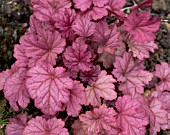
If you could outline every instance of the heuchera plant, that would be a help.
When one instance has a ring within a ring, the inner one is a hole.
[[[33,118],[26,113],[18,114],[15,118],[11,118],[6,128],[7,135],[70,135],[68,134],[80,135],[145,135],[146,131],[150,131],[150,135],[155,135],[161,130],[165,130],[170,129],[170,64],[163,62],[156,65],[155,71],[151,72],[145,70],[144,59],[149,57],[152,52],[159,47],[154,41],[156,37],[155,32],[159,29],[160,23],[160,18],[152,17],[149,11],[145,11],[144,8],[149,8],[152,4],[153,0],[145,0],[132,6],[130,14],[125,14],[122,9],[127,0],[34,0],[31,1],[33,13],[30,18],[30,26],[28,30],[20,39],[19,44],[14,45],[14,55],[16,62],[8,69],[0,73],[0,90],[3,90],[5,97],[9,102],[14,111],[19,111],[20,108],[26,109],[32,99],[36,108],[41,110],[44,115]],[[68,117],[72,117],[71,128],[66,128],[64,124],[68,122]],[[62,113],[67,111],[67,115],[63,120],[63,117],[59,117],[58,112]],[[114,16],[116,21],[110,21]],[[158,78],[155,82],[153,78]],[[145,93],[149,91],[149,95]]]

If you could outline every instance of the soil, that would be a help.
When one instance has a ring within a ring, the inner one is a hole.
[[[16,60],[12,57],[13,53],[13,48],[14,44],[18,44],[20,36],[24,34],[28,27],[29,19],[30,14],[31,16],[31,11],[29,8],[29,0],[0,0],[0,71],[10,68],[11,64]],[[160,29],[156,34],[157,36],[156,42],[159,46],[159,49],[152,53],[150,58],[145,60],[145,65],[147,70],[152,71],[154,70],[154,65],[163,61],[170,63],[170,0],[155,0],[155,1],[151,9],[150,8],[152,15],[153,15],[161,18],[162,22]],[[9,118],[13,117],[17,114],[10,108],[9,104],[4,98],[3,92],[0,92],[0,135],[4,135],[4,129],[7,123],[9,122]],[[170,135],[170,131],[161,131],[158,135]],[[132,0],[127,0],[128,2],[126,6],[132,5]],[[30,104],[29,113],[33,109]],[[22,111],[24,110],[20,110],[20,112]],[[38,110],[37,113],[39,113]]]

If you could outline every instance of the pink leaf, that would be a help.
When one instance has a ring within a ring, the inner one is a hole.
[[[75,21],[76,17],[76,12],[73,10],[67,9],[64,11],[62,11],[56,14],[55,15],[55,27],[59,29],[62,33],[62,35],[66,38],[70,39],[74,39],[75,37],[74,32],[72,28],[73,22]]]
[[[34,98],[35,106],[40,109],[41,109],[42,112],[46,114],[52,115],[56,113],[58,111],[60,111],[62,106],[61,103],[65,103],[69,101],[69,99],[70,93],[68,89],[71,89],[73,84],[72,80],[69,78],[69,74],[64,71],[66,70],[62,67],[59,67],[53,68],[52,65],[51,65],[46,62],[39,62],[36,66],[32,68],[27,72],[28,78],[26,84],[27,82],[27,87],[31,96],[33,100]]]
[[[156,37],[154,33],[159,29],[160,23],[160,19],[158,19],[154,17],[151,20],[150,16],[150,12],[146,11],[142,11],[144,12],[140,12],[137,14],[134,12],[131,13],[126,20],[125,19],[124,26],[125,30],[127,30],[135,41],[141,43],[154,41],[155,37]]]
[[[130,98],[132,97],[128,95],[124,95],[126,96],[120,97],[118,98],[116,102],[116,107],[119,113],[118,116],[118,122],[123,131],[119,134],[122,135],[145,135],[146,129],[147,124],[148,126],[148,118],[146,116],[145,112],[140,110],[140,101],[139,103],[136,99]]]
[[[158,91],[162,91],[166,90],[170,91],[170,65],[168,63],[164,62],[160,63],[162,64],[157,64],[155,68],[156,72],[155,70],[154,75],[155,76],[161,79],[161,81],[157,84],[156,88]]]
[[[22,107],[22,108],[26,108],[30,101],[28,91],[26,87],[25,82],[27,70],[24,68],[20,68],[20,69],[10,76],[6,81],[4,88],[4,93],[5,97],[9,102],[12,108],[16,111],[18,111],[18,105]]]
[[[104,7],[104,5],[109,1],[107,0],[92,0],[94,5],[94,6],[99,7]]]
[[[154,100],[153,98],[150,104],[150,108],[154,114],[155,116],[155,118],[154,125],[151,125],[150,128],[150,134],[152,135],[156,135],[158,131],[159,132],[160,130],[162,125],[167,124],[168,122],[168,115],[167,111],[162,108],[162,104],[158,99],[154,98]]]
[[[144,70],[143,67],[143,62],[139,61],[133,59],[132,54],[130,53],[125,52],[122,57],[116,57],[115,59],[114,66],[115,68],[112,73],[117,79],[117,80],[121,82],[119,89],[120,90],[125,94],[129,94],[133,96],[138,93],[138,94],[142,94],[144,92],[144,88],[145,84],[148,84],[151,80],[153,76],[151,72],[150,74],[149,72]]]
[[[21,38],[21,45],[25,45],[26,47],[26,56],[30,58],[30,65],[31,67],[34,66],[37,60],[46,60],[52,64],[53,65],[57,64],[56,63],[56,59],[58,58],[58,54],[62,53],[66,44],[65,39],[61,37],[60,33],[56,31],[55,32],[47,31],[43,30],[45,29],[41,29],[41,32],[39,29],[39,34],[37,36],[33,34],[27,34],[22,37]]]
[[[93,66],[90,71],[81,72],[83,71],[80,72],[80,77],[83,82],[88,82],[90,84],[98,79],[98,77],[101,71],[101,69],[99,65],[95,66]]]
[[[70,8],[71,6],[71,2],[68,0],[44,0],[46,1],[42,0],[32,0],[32,3],[31,1],[33,8],[34,14],[37,19],[43,22],[44,21],[48,21],[53,20],[53,15],[58,12],[61,11],[62,11],[67,8]]]
[[[70,91],[70,98],[68,102],[67,104],[66,102],[67,107],[67,111],[68,115],[72,115],[74,117],[78,116],[81,109],[82,108],[81,105],[85,104],[86,100],[86,98],[84,90],[84,86],[78,81],[74,81],[73,84],[72,90],[71,88]]]
[[[116,99],[117,95],[118,94],[114,91],[115,87],[113,83],[116,82],[114,78],[110,75],[107,75],[107,72],[103,70],[98,77],[98,79],[95,83],[94,81],[89,87],[88,85],[86,89],[85,89],[87,101],[87,104],[91,104],[93,106],[100,106],[101,102],[101,101],[100,97],[104,98],[106,100],[111,100]]]
[[[72,127],[74,130],[74,135],[88,135],[86,134],[87,130],[87,126],[81,124],[83,123],[78,119],[79,120],[74,121],[74,125],[73,123]]]
[[[14,46],[14,57],[17,59],[16,64],[18,67],[27,67],[29,59],[26,55],[26,50],[25,46],[17,44],[17,45]]]
[[[107,106],[103,104],[103,105],[98,108],[94,108],[94,110],[92,111],[88,111],[84,114],[82,114],[79,116],[80,120],[82,123],[82,127],[87,127],[86,134],[91,135],[105,134],[106,135],[114,135],[118,134],[117,127],[116,117],[117,113],[112,109],[114,108],[107,108]]]
[[[102,7],[93,7],[92,10],[91,9],[88,13],[90,17],[91,16],[92,19],[96,21],[97,20],[104,18],[103,17],[108,15],[108,12],[106,8]]]
[[[75,8],[77,8],[81,10],[81,11],[85,11],[89,8],[90,8],[91,3],[92,5],[92,0],[73,0],[73,1],[75,4]]]
[[[0,90],[3,90],[4,88],[5,83],[8,77],[9,78],[10,77],[12,73],[11,70],[7,69],[6,71],[2,71],[0,74]]]
[[[152,52],[154,52],[154,49],[158,49],[158,45],[154,43],[154,41],[149,42],[147,43],[148,42],[140,43],[136,42],[132,40],[131,40],[128,42],[129,50],[130,51],[132,52],[134,57],[136,57],[140,60],[143,60],[145,58],[149,58],[150,54],[149,55],[149,51]]]
[[[77,34],[80,36],[84,37],[88,37],[92,35],[95,31],[93,30],[95,30],[95,26],[94,22],[90,21],[89,17],[84,17],[80,16],[82,17],[79,16],[75,21],[73,24],[72,28],[75,32]]]
[[[19,114],[14,118],[10,118],[9,123],[6,128],[5,133],[6,131],[7,135],[23,135],[23,132],[27,124],[28,115],[26,114]]]
[[[66,67],[67,67],[73,71],[79,72],[80,70],[83,71],[89,71],[91,66],[92,66],[91,59],[91,52],[87,51],[87,47],[88,47],[82,39],[79,38],[73,43],[72,47],[67,47],[65,52],[64,53],[64,60],[63,60]]]
[[[69,135],[69,134],[66,128],[64,128],[64,124],[66,124],[60,119],[55,118],[55,117],[46,121],[45,118],[43,118],[39,116],[35,117],[37,118],[32,118],[28,123],[28,124],[25,129],[23,133],[25,135]]]
[[[115,25],[112,27],[108,27],[107,23],[105,22],[100,22],[102,23],[98,23],[96,26],[94,37],[93,40],[95,45],[96,44],[98,47],[98,53],[103,53],[101,52],[105,51],[111,54],[114,54],[117,49],[120,45],[121,44],[121,40],[119,38],[119,33],[116,26]]]

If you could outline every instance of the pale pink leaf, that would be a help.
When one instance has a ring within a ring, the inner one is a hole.
[[[108,0],[92,0],[94,5],[94,6],[99,7],[104,7],[104,5],[108,3]]]
[[[88,82],[88,84],[90,84],[98,79],[99,74],[101,73],[101,69],[99,65],[95,66],[93,66],[90,71],[88,71],[82,72],[81,70],[80,75],[80,79],[84,82]]]
[[[78,116],[80,111],[82,107],[80,106],[86,103],[86,96],[84,90],[84,88],[83,83],[82,85],[79,81],[75,81],[74,80],[72,89],[70,89],[70,98],[68,102],[67,104],[66,102],[67,108],[67,113],[68,115],[72,115],[74,117]]]
[[[61,103],[65,103],[69,101],[69,99],[70,93],[68,89],[71,89],[73,84],[73,81],[69,78],[69,74],[64,71],[66,70],[62,67],[59,67],[53,68],[53,66],[46,62],[39,62],[36,66],[30,69],[27,73],[28,77],[26,82],[28,90],[32,99],[34,99],[35,105],[37,108],[41,109],[42,112],[46,114],[52,115],[56,113],[58,111],[60,111],[62,106]]]
[[[118,98],[116,102],[116,107],[118,111],[118,123],[122,130],[122,132],[118,134],[121,135],[145,135],[146,131],[146,127],[148,124],[148,117],[146,115],[145,111],[139,110],[143,108],[140,107],[140,102],[139,102],[135,99],[128,95],[124,95],[126,96],[120,97]]]
[[[6,131],[7,135],[23,135],[23,132],[27,124],[28,116],[27,114],[19,114],[14,118],[10,118],[9,123],[6,128],[5,133]]]
[[[26,87],[25,81],[26,77],[27,69],[23,68],[20,68],[20,69],[11,75],[6,81],[4,88],[4,93],[5,97],[9,102],[12,108],[16,111],[18,111],[18,105],[22,107],[22,108],[26,108],[30,101],[28,90]]]
[[[156,88],[158,91],[162,91],[166,90],[170,91],[170,64],[169,64],[165,62],[160,63],[162,64],[157,64],[155,67],[155,72],[153,73],[154,75],[155,76],[159,78],[160,80],[161,81],[157,84]]]
[[[77,38],[75,42],[73,44],[71,48],[71,46],[67,47],[65,52],[64,53],[64,59],[63,59],[65,66],[71,70],[72,71],[78,72],[81,71],[89,71],[91,66],[92,66],[91,59],[92,55],[91,57],[91,52],[87,51],[87,47],[88,47],[82,39],[78,38]]]
[[[99,135],[97,134],[111,135],[118,134],[117,127],[116,117],[117,113],[112,109],[114,108],[109,108],[105,105],[104,104],[100,106],[98,107],[100,108],[94,108],[94,110],[92,111],[88,111],[84,114],[82,114],[79,116],[80,122],[83,124],[81,125],[84,129],[88,129],[86,131],[86,134],[91,135]]]
[[[162,125],[167,124],[168,122],[168,112],[162,108],[162,104],[161,101],[157,100],[159,99],[154,98],[154,100],[153,98],[150,104],[150,108],[154,114],[155,118],[154,124],[152,125],[150,125],[150,134],[152,135],[156,135],[158,131],[159,132],[160,130]]]
[[[122,57],[117,56],[115,59],[114,66],[115,68],[112,73],[117,79],[120,83],[121,82],[119,89],[120,90],[125,94],[129,94],[133,96],[138,93],[138,94],[142,94],[144,92],[144,88],[145,84],[148,84],[151,80],[153,76],[152,73],[149,72],[143,69],[143,62],[135,60],[134,59],[132,56],[132,54],[130,53],[125,52]]]
[[[93,22],[88,18],[90,17],[86,17],[81,16],[77,17],[77,18],[74,22],[72,26],[72,28],[75,32],[77,34],[80,36],[84,37],[88,37],[92,35],[95,31],[95,26],[94,22]]]
[[[101,97],[105,99],[106,100],[111,100],[116,99],[117,95],[118,94],[114,91],[115,87],[113,83],[116,82],[114,78],[110,75],[107,75],[107,72],[103,70],[98,77],[98,79],[95,83],[94,81],[89,87],[88,85],[86,89],[85,89],[87,101],[87,104],[91,104],[93,106],[100,106],[101,102]]]
[[[140,60],[143,60],[145,58],[149,58],[150,55],[149,52],[154,52],[154,49],[158,49],[158,45],[153,41],[146,43],[148,42],[140,43],[136,42],[132,40],[131,39],[128,43],[129,51],[130,51],[132,52],[134,57],[136,57]]]
[[[25,135],[69,135],[68,130],[65,128],[64,127],[65,123],[60,119],[55,118],[55,117],[46,121],[46,119],[42,117],[38,116],[36,118],[32,118],[28,123],[23,133]]]
[[[26,47],[23,45],[16,44],[14,47],[14,55],[13,56],[17,59],[16,64],[18,67],[27,67],[29,59],[26,55]]]
[[[101,52],[105,51],[111,54],[114,54],[117,49],[120,45],[121,44],[121,40],[119,38],[119,33],[116,26],[115,25],[111,27],[108,26],[106,22],[101,22],[96,25],[95,33],[94,33],[93,37],[92,41],[93,39],[94,44],[98,46],[98,53],[103,53]]]
[[[160,19],[154,18],[156,17],[150,18],[150,12],[148,11],[142,11],[144,12],[140,12],[137,14],[134,12],[131,13],[127,18],[124,23],[124,28],[132,37],[135,41],[141,43],[154,41],[155,37],[156,39],[155,32],[159,29],[160,23]]]

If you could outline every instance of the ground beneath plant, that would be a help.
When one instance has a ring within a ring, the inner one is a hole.
[[[29,0],[0,0],[0,71],[4,70],[10,67],[15,60],[12,56],[13,54],[13,45],[19,43],[19,39],[21,35],[23,35],[29,26],[29,16],[31,15],[31,11],[29,8],[29,3],[28,5]],[[162,22],[161,27],[160,25],[160,30],[156,33],[157,37],[156,41],[159,46],[159,49],[154,52],[156,53],[152,53],[150,58],[145,61],[145,65],[147,69],[148,70],[153,71],[154,69],[155,64],[159,63],[163,61],[170,63],[170,0],[155,0],[155,1],[151,9],[150,8],[152,15],[153,15],[161,18]],[[34,108],[30,105],[28,110],[20,110],[19,112],[15,112],[10,108],[9,104],[4,98],[3,92],[0,92],[0,135],[5,135],[4,130],[5,127],[8,123],[10,118],[21,112],[26,112],[33,115],[40,113],[39,111]],[[170,131],[162,131],[158,134],[161,135],[170,135]],[[128,0],[128,2],[126,6],[128,6],[132,5],[132,0]]]

